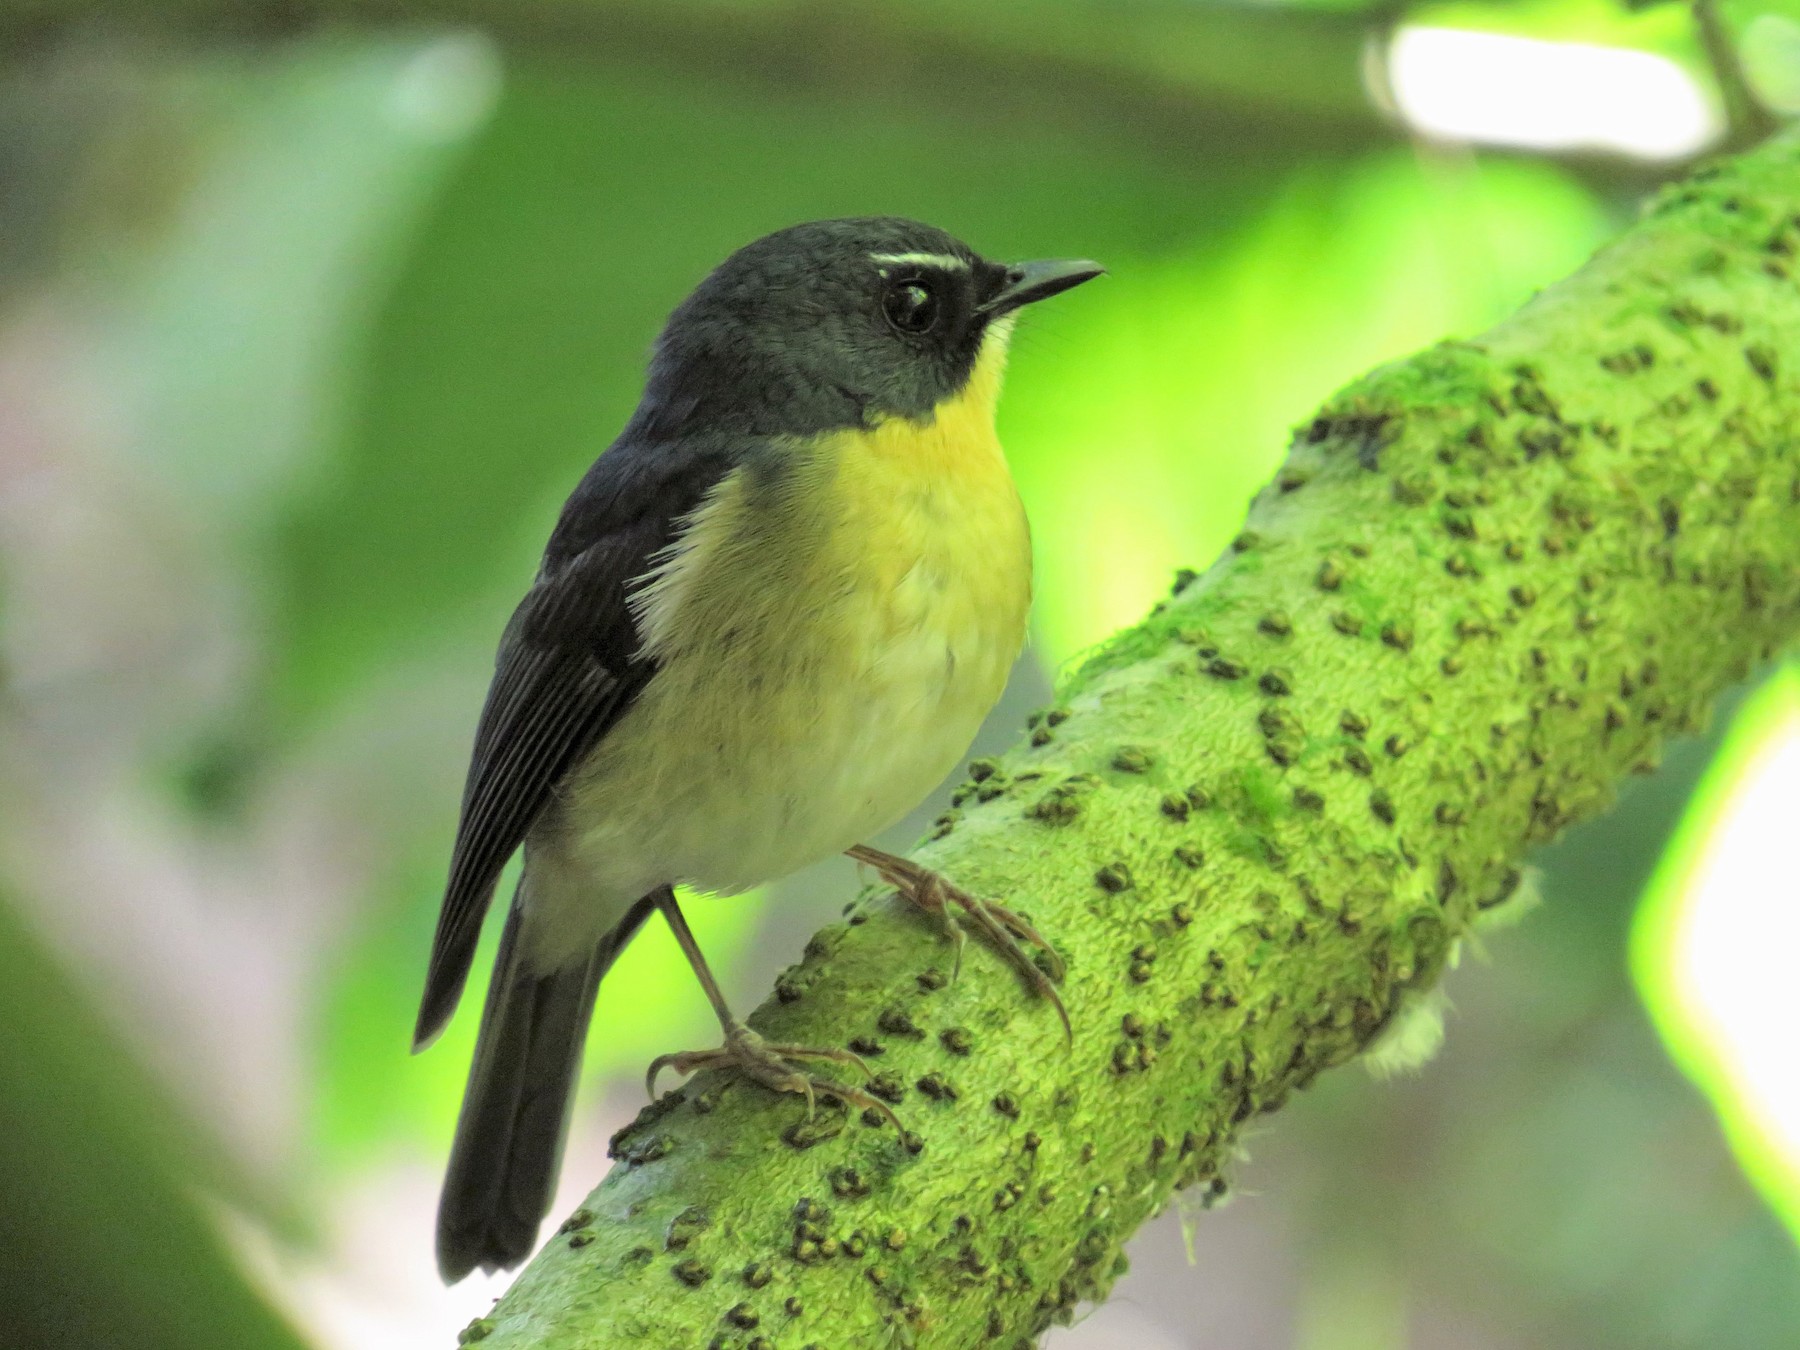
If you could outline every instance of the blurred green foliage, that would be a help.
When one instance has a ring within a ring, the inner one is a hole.
[[[302,1342],[245,1281],[218,1230],[215,1213],[195,1196],[196,1181],[227,1192],[243,1188],[209,1153],[186,1118],[126,1053],[8,905],[0,905],[0,989],[5,990],[6,1028],[0,1046],[0,1286],[5,1292],[0,1344],[24,1350],[82,1350],[130,1346],[142,1350],[298,1350]]]
[[[90,323],[85,375],[115,399],[123,482],[217,588],[237,648],[210,701],[170,729],[139,771],[149,797],[181,797],[198,830],[249,831],[261,792],[312,772],[365,815],[368,838],[333,838],[309,861],[329,873],[339,847],[361,868],[345,913],[324,926],[300,1022],[314,1033],[304,1089],[308,1160],[327,1179],[375,1166],[399,1146],[437,1157],[447,1137],[473,1038],[471,1008],[428,1056],[404,1053],[447,852],[463,756],[500,624],[528,577],[560,498],[624,420],[667,311],[727,251],[764,231],[805,217],[894,212],[933,220],[994,256],[1091,255],[1111,266],[1105,281],[1035,316],[1019,335],[1001,427],[1035,526],[1037,659],[1054,670],[1151,605],[1179,565],[1204,565],[1234,531],[1295,424],[1338,385],[1374,364],[1495,322],[1627,220],[1637,190],[1653,175],[1596,160],[1552,160],[1409,143],[1364,99],[1354,64],[1365,40],[1401,11],[1346,4],[668,6],[558,1],[490,16],[505,51],[474,35],[347,29],[298,39],[193,0],[167,44],[81,36],[18,56],[0,93],[0,217],[11,293],[56,295]],[[1450,1067],[1416,1086],[1323,1085],[1304,1133],[1319,1229],[1358,1242],[1373,1225],[1394,1289],[1535,1337],[1492,1344],[1783,1347],[1796,1304],[1791,1250],[1728,1171],[1692,1183],[1707,1246],[1657,1222],[1666,1197],[1649,1169],[1599,1164],[1659,1150],[1685,1161],[1725,1156],[1650,1036],[1623,976],[1624,929],[1649,863],[1692,776],[1642,788],[1613,823],[1572,840],[1554,855],[1551,916],[1512,939],[1488,1012],[1520,1033],[1483,1041],[1454,1031]],[[284,1334],[236,1281],[180,1180],[203,1128],[159,1106],[21,934],[0,933],[2,1156],[41,1160],[17,1171],[47,1217],[7,1231],[7,1280],[38,1280],[43,1300],[22,1305],[21,1326],[49,1316],[74,1289],[57,1270],[105,1270],[119,1285],[70,1324],[86,1340],[21,1344],[282,1345]],[[608,980],[590,1045],[590,1074],[635,1073],[651,1055],[711,1033],[677,953],[653,923]],[[1600,0],[1438,5],[1410,12],[1425,21],[1637,45],[1703,69],[1685,5],[1637,15]],[[761,920],[755,905],[690,910],[708,951],[741,958]],[[166,1247],[139,1269],[108,1258],[121,1224],[166,1223]],[[1419,1112],[1445,1121],[1431,1158],[1419,1158],[1407,1123]],[[583,51],[530,32],[597,32],[603,13],[616,23]],[[0,18],[1,35],[63,8],[41,0]],[[1737,32],[1778,5],[1733,0]],[[790,29],[817,24],[817,50],[783,45]],[[1457,1071],[1457,1038],[1493,1056]],[[1389,1207],[1363,1180],[1414,1188]],[[359,13],[358,6],[292,6],[296,14]]]

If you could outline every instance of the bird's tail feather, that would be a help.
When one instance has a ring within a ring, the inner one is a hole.
[[[440,1274],[453,1284],[478,1266],[488,1271],[513,1267],[530,1253],[554,1190],[590,1016],[601,976],[653,907],[648,900],[638,902],[586,959],[548,971],[533,970],[521,957],[519,937],[524,910],[516,903],[508,917],[494,969],[438,1211],[437,1252]]]

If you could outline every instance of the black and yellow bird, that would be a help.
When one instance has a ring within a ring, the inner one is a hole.
[[[807,1073],[796,1061],[861,1062],[845,1050],[767,1044],[731,1014],[674,898],[676,883],[727,896],[844,851],[951,925],[959,909],[1062,1011],[1054,986],[1024,948],[1048,946],[1017,914],[967,894],[933,872],[860,843],[903,816],[953,768],[999,695],[1025,636],[1031,585],[1029,529],[995,431],[995,406],[1016,311],[1099,275],[1091,261],[991,263],[942,230],[898,218],[860,218],[800,224],[750,243],[725,261],[676,309],[656,344],[641,405],[566,501],[534,582],[506,628],[478,730],[414,1045],[423,1049],[454,1013],[501,868],[522,846],[524,867],[501,942],[440,1204],[436,1250],[445,1280],[516,1264],[528,1253],[550,1201],[590,1014],[603,973],[653,910],[661,910],[725,1028],[722,1048],[662,1057],[651,1069],[728,1066],[772,1088],[880,1107],[858,1089]]]

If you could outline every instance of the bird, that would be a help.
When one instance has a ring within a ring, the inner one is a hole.
[[[893,216],[794,224],[738,248],[678,304],[652,347],[642,401],[566,500],[529,589],[505,626],[475,738],[412,1048],[428,1047],[455,1012],[503,866],[522,849],[523,866],[503,929],[440,1199],[435,1244],[443,1280],[512,1267],[529,1254],[551,1201],[584,1044],[602,976],[653,911],[665,919],[723,1027],[719,1048],[660,1056],[649,1072],[726,1068],[770,1088],[892,1113],[872,1095],[806,1067],[820,1061],[868,1074],[850,1050],[769,1044],[733,1014],[687,924],[674,890],[735,895],[844,852],[946,925],[961,956],[965,920],[1005,955],[1067,1023],[1055,950],[1022,916],[916,863],[865,844],[921,801],[960,761],[1024,646],[1031,595],[1030,529],[994,425],[1009,339],[1021,309],[1101,275],[1087,259],[995,263],[939,228]]]

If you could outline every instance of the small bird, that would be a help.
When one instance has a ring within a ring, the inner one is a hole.
[[[601,977],[653,910],[662,912],[724,1028],[721,1048],[662,1056],[650,1070],[727,1067],[775,1090],[887,1110],[875,1097],[800,1067],[821,1060],[869,1072],[849,1050],[769,1044],[734,1016],[683,917],[673,886],[731,896],[843,851],[946,924],[961,950],[960,910],[1068,1020],[1054,986],[1061,962],[1024,918],[918,865],[861,843],[902,817],[953,769],[998,697],[1025,638],[1032,575],[1028,524],[994,428],[1008,338],[1020,309],[1102,273],[1092,261],[990,262],[939,228],[875,216],[799,224],[754,241],[729,257],[675,310],[655,345],[641,404],[564,504],[533,583],[506,627],[478,728],[413,1046],[423,1050],[455,1011],[502,866],[522,847],[523,868],[499,948],[439,1207],[436,1256],[446,1283],[523,1260],[549,1207],[585,1037]]]

